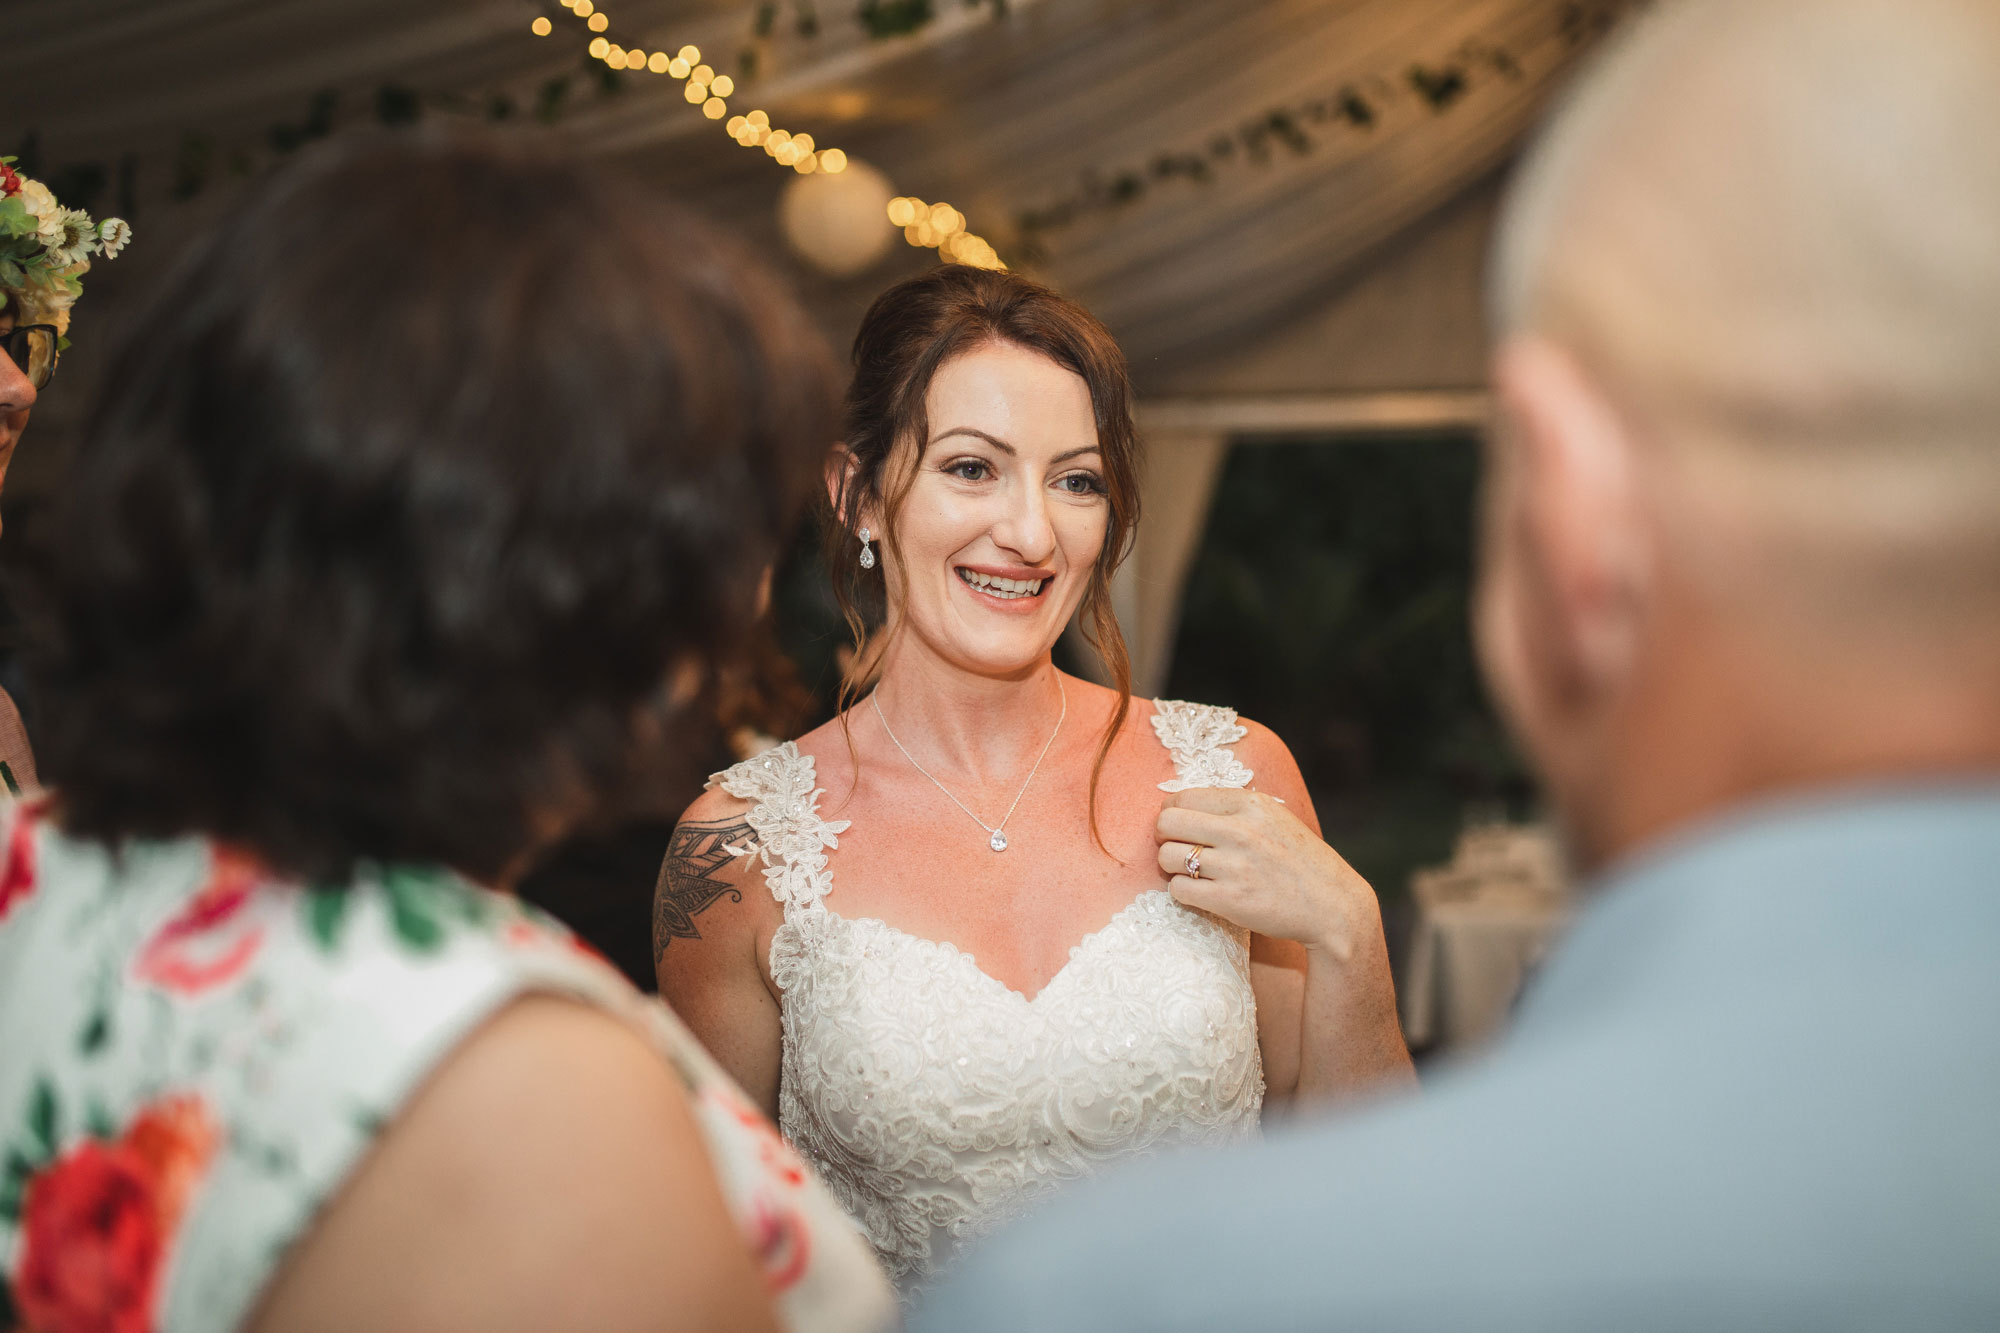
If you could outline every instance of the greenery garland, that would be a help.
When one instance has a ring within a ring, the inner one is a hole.
[[[579,89],[600,99],[623,92],[624,76],[597,61],[585,59],[579,72],[544,79],[525,106],[511,93],[497,90],[483,93],[425,92],[400,83],[383,83],[364,96],[362,114],[385,126],[413,124],[432,112],[500,122],[522,117],[554,125],[579,104]],[[248,177],[265,166],[331,134],[349,110],[341,91],[324,88],[311,94],[300,117],[268,125],[261,137],[225,145],[205,131],[183,132],[168,167],[166,194],[175,201],[192,200],[219,179]],[[44,178],[55,193],[90,211],[109,186],[114,186],[118,213],[128,217],[140,214],[138,154],[126,151],[114,161],[78,160],[51,166],[44,174],[39,133],[27,130],[15,154],[21,174]]]
[[[1519,59],[1501,45],[1472,37],[1441,61],[1408,65],[1399,78],[1383,75],[1344,84],[1322,95],[1267,109],[1197,146],[1163,150],[1145,164],[1084,173],[1070,191],[1048,203],[1018,212],[1014,220],[1019,261],[1033,263],[1047,259],[1044,237],[1090,215],[1120,210],[1141,202],[1153,189],[1179,178],[1206,186],[1222,171],[1235,165],[1267,166],[1281,149],[1298,158],[1314,152],[1330,133],[1370,134],[1379,126],[1384,105],[1409,92],[1436,114],[1450,110],[1478,85],[1496,78],[1517,83],[1526,76]],[[1577,0],[1558,11],[1558,30],[1572,50],[1607,31],[1628,10],[1648,0]]]
[[[862,0],[853,17],[872,40],[884,40],[915,34],[935,21],[938,15],[935,0]],[[761,0],[754,13],[749,41],[737,53],[740,75],[746,80],[757,76],[764,54],[777,29],[781,11],[780,0]],[[813,40],[824,32],[814,0],[788,0],[792,15],[791,29],[800,39]],[[959,0],[965,9],[989,8],[996,23],[1009,14],[1008,0]]]

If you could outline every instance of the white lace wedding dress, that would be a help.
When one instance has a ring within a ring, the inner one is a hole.
[[[874,918],[845,918],[826,904],[834,885],[826,854],[850,823],[821,817],[813,761],[787,742],[713,777],[710,784],[750,802],[755,842],[734,851],[759,857],[785,917],[771,944],[771,970],[783,997],[780,1126],[860,1224],[905,1297],[919,1287],[967,1240],[1011,1219],[1040,1196],[1117,1160],[1174,1146],[1218,1143],[1255,1135],[1264,1088],[1245,932],[1177,904],[1163,887],[1142,893],[1106,925],[1077,944],[1064,968],[1032,1000],[1000,983],[953,945],[913,936]],[[1246,734],[1230,709],[1159,700],[1152,725],[1174,760],[1178,777],[1161,788],[1244,787],[1252,777],[1227,748]]]

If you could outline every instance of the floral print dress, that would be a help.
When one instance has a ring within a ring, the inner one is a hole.
[[[201,839],[132,844],[118,855],[61,834],[32,803],[0,802],[0,1330],[228,1331],[245,1320],[288,1249],[363,1157],[377,1132],[458,1042],[516,996],[556,992],[602,1007],[643,1028],[684,1080],[725,1194],[788,1327],[801,1330],[872,1329],[893,1319],[893,1297],[858,1232],[794,1154],[662,1005],[641,995],[558,924],[523,904],[436,870],[384,866],[339,889],[312,889],[267,876],[254,862]]]

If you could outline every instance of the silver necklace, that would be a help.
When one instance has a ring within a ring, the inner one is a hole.
[[[1059,671],[1056,675],[1061,706],[1057,723],[1013,802],[997,825],[988,825],[921,765],[894,734],[881,710],[875,694],[871,692],[870,701],[889,739],[918,772],[927,779],[990,835],[989,846],[995,853],[1004,851],[1009,846],[1003,828],[1015,811],[1059,733],[1066,716],[1066,694]]]

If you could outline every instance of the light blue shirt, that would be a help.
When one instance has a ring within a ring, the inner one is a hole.
[[[2000,1329],[2000,785],[1970,784],[1828,795],[1745,812],[1664,846],[1608,881],[1530,994],[1509,1037],[1485,1060],[1433,1076],[1423,1093],[1347,1117],[1291,1128],[1238,1151],[1158,1160],[1077,1188],[968,1258],[915,1316],[912,1330],[1338,1330]]]

